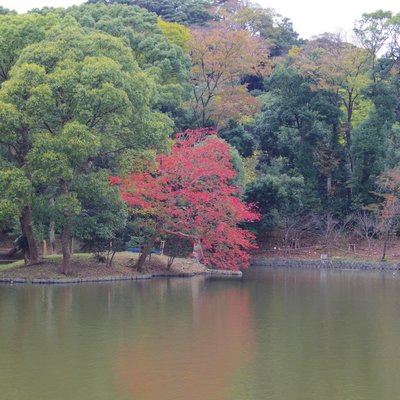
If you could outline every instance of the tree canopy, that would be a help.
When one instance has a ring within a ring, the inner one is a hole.
[[[230,161],[230,153],[228,145],[216,137],[215,132],[204,130],[187,131],[178,135],[170,155],[161,154],[157,157],[154,169],[131,175],[127,179],[111,178],[112,183],[120,185],[123,200],[141,213],[146,213],[152,216],[151,222],[154,226],[154,233],[138,261],[138,269],[141,270],[144,262],[156,238],[163,233],[175,235],[189,239],[200,248],[201,258],[206,265],[215,266],[219,268],[236,270],[248,266],[249,258],[247,251],[255,246],[253,242],[254,236],[247,231],[238,227],[239,223],[257,220],[259,215],[252,211],[250,207],[241,202],[239,188],[229,184],[236,174]]]
[[[22,16],[0,7],[0,229],[16,233],[17,225],[28,240],[31,264],[39,261],[37,240],[58,236],[63,244],[65,274],[70,272],[69,241],[73,235],[91,248],[131,242],[149,243],[159,220],[164,230],[188,236],[204,249],[206,263],[232,268],[247,264],[243,251],[251,249],[252,236],[237,228],[238,223],[255,219],[243,201],[259,203],[260,219],[249,225],[258,232],[284,229],[286,241],[290,229],[298,223],[320,223],[318,229],[327,231],[333,221],[348,221],[349,215],[365,218],[385,201],[379,194],[380,177],[397,168],[400,161],[400,15],[381,10],[362,15],[355,23],[356,43],[349,43],[337,35],[325,33],[306,41],[299,38],[289,19],[250,1],[138,0],[89,0],[86,4],[67,8],[43,7]],[[123,185],[150,190],[151,184],[163,190],[153,194],[152,207],[130,197],[130,208],[118,198],[118,188],[109,185],[108,176],[119,176]],[[181,203],[174,201],[179,180],[186,184]],[[196,192],[199,182],[207,185],[210,202]],[[206,213],[213,222],[196,224],[194,213],[199,220]],[[237,255],[238,263],[223,254],[227,249]],[[181,174],[173,168],[173,162],[187,167]],[[204,128],[214,129],[218,136],[205,134]],[[227,225],[217,231],[217,218]],[[214,174],[212,179],[204,173],[208,167]],[[238,242],[230,239],[237,234]],[[138,207],[146,212],[136,213]]]

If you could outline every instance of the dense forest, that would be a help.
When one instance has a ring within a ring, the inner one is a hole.
[[[47,239],[52,247],[58,237],[64,245],[67,269],[69,255],[66,249],[71,237],[76,237],[89,251],[120,250],[130,246],[141,246],[156,235],[158,221],[151,208],[138,210],[144,203],[121,202],[119,186],[110,184],[110,176],[140,176],[141,181],[160,173],[160,155],[172,154],[184,131],[205,133],[204,128],[214,129],[227,146],[235,174],[226,173],[218,183],[241,189],[230,195],[240,198],[241,218],[229,210],[232,221],[241,226],[229,236],[244,234],[245,228],[260,236],[278,229],[288,246],[309,231],[318,232],[328,243],[339,233],[351,231],[369,240],[377,235],[386,238],[398,229],[400,211],[400,15],[381,10],[361,16],[354,24],[355,43],[348,43],[335,34],[325,33],[307,40],[300,39],[289,19],[249,1],[234,0],[90,0],[80,7],[35,9],[24,16],[0,7],[0,232],[11,237],[22,231],[28,241],[32,264],[39,259],[37,242]],[[251,248],[252,235],[230,244],[225,237],[226,252],[238,247]],[[219,257],[230,267],[216,243],[220,238],[209,245],[209,256]],[[191,196],[180,209],[210,213],[204,208],[190,209]],[[175,178],[182,190],[187,182],[180,176]],[[159,235],[168,235],[169,229],[164,229]],[[223,148],[214,143],[224,157]]]

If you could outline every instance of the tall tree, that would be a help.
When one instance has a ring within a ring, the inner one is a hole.
[[[331,100],[333,104],[344,109],[345,113],[341,128],[346,148],[349,172],[350,179],[354,174],[355,168],[355,162],[352,150],[352,131],[354,124],[354,117],[356,113],[368,108],[367,101],[362,92],[370,82],[369,76],[370,66],[367,55],[365,51],[350,44],[342,42],[340,38],[334,35],[323,35],[309,42],[298,54],[295,63],[301,73],[313,82],[316,88],[324,90],[331,94]]]
[[[379,212],[379,222],[378,229],[384,239],[382,255],[381,261],[385,261],[388,242],[390,234],[396,230],[399,224],[400,218],[400,201],[399,197],[400,193],[400,171],[398,168],[389,169],[377,179],[377,185],[381,196],[383,200]]]
[[[145,245],[137,264],[137,269],[142,270],[145,261],[156,239],[163,233],[172,234],[190,239],[201,251],[204,264],[220,268],[237,270],[248,266],[249,258],[247,251],[255,246],[253,242],[254,236],[247,231],[238,227],[239,223],[257,220],[259,216],[239,199],[240,191],[238,187],[233,186],[229,183],[236,175],[231,163],[229,147],[225,142],[217,138],[215,132],[202,129],[178,134],[170,155],[161,154],[157,158],[154,170],[131,175],[127,179],[111,178],[111,183],[120,185],[123,200],[140,212],[151,215],[154,227],[153,234]]]
[[[0,15],[8,15],[10,14],[15,15],[16,13],[17,12],[13,10],[9,10],[9,9],[2,6],[0,6]]]
[[[338,148],[338,138],[335,128],[338,124],[339,109],[330,103],[328,94],[324,91],[314,90],[308,79],[301,75],[292,67],[277,66],[270,78],[266,82],[267,94],[263,95],[262,112],[256,116],[253,127],[254,135],[258,140],[262,151],[266,153],[260,157],[259,172],[268,173],[271,166],[277,163],[286,165],[277,175],[287,173],[296,175],[300,174],[304,179],[306,186],[313,191],[320,190],[322,197],[329,197],[334,193],[334,189],[340,181],[338,174],[338,167],[340,156],[340,152]],[[320,179],[326,180],[326,190],[320,189]],[[323,168],[315,168],[323,165]]]
[[[372,72],[373,80],[376,81],[376,75],[375,66],[378,54],[384,47],[388,41],[393,31],[392,18],[392,11],[383,11],[381,9],[371,13],[364,13],[361,19],[356,21],[355,24],[354,31],[359,42],[364,49],[368,52],[370,60],[372,64]]]
[[[192,31],[192,39],[190,43],[190,52],[192,59],[192,68],[191,77],[193,92],[193,110],[198,126],[218,125],[230,118],[239,119],[244,116],[252,115],[257,111],[258,101],[247,93],[246,86],[241,85],[240,77],[247,74],[254,74],[258,73],[267,74],[269,70],[267,59],[267,50],[264,45],[246,31],[230,31],[221,23],[208,28],[197,28]]]
[[[353,136],[353,152],[356,163],[356,178],[354,186],[364,204],[375,201],[374,191],[376,178],[387,168],[391,166],[396,166],[396,155],[392,160],[390,157],[397,153],[393,147],[393,139],[396,140],[396,109],[399,103],[397,91],[390,79],[385,81],[380,79],[379,82],[370,85],[366,93],[371,99],[373,107],[368,116],[354,129]]]
[[[216,7],[214,11],[218,20],[223,21],[228,25],[230,30],[246,30],[253,36],[261,38],[269,42],[270,50],[270,56],[273,57],[285,55],[291,47],[303,43],[298,39],[298,35],[293,29],[292,24],[288,18],[283,17],[270,8],[264,8],[251,1],[235,0],[229,0]]]
[[[54,27],[47,39],[24,49],[11,73],[11,78],[4,83],[0,95],[0,110],[2,114],[1,131],[6,145],[11,148],[10,159],[16,167],[25,171],[27,177],[41,193],[45,190],[55,201],[55,210],[58,214],[56,219],[62,229],[63,271],[66,275],[71,272],[69,243],[73,217],[80,214],[82,209],[78,194],[74,189],[76,180],[90,174],[100,168],[106,168],[113,164],[113,160],[123,149],[158,146],[171,131],[171,121],[165,116],[152,110],[153,99],[156,95],[156,89],[151,78],[138,67],[129,48],[122,40],[103,33],[86,33],[70,18],[63,21],[68,27]],[[31,208],[29,203],[21,214],[25,233],[28,226],[32,226],[32,217],[24,211]]]
[[[122,38],[129,43],[136,61],[141,69],[153,78],[157,88],[157,95],[154,99],[154,104],[163,112],[173,112],[190,94],[188,83],[190,67],[190,59],[181,45],[187,40],[181,37],[180,45],[171,40],[172,26],[162,29],[156,15],[136,6],[132,7],[125,5],[112,4],[110,5],[98,4],[96,5],[87,5],[61,10],[61,16],[73,16],[83,27],[98,31],[102,31],[114,36]],[[181,33],[187,36],[186,30],[182,26]],[[175,31],[180,27],[175,26]],[[166,30],[169,34],[163,34]]]
[[[2,16],[0,12],[0,84],[8,79],[9,79],[9,71],[16,62],[21,51],[27,46],[40,41],[44,39],[47,28],[48,30],[55,22],[55,17],[50,16],[28,15],[10,15]]]
[[[164,21],[160,16],[157,20],[157,24],[167,38],[170,42],[179,46],[186,52],[188,52],[189,48],[190,30],[182,25],[176,23]]]
[[[162,17],[165,20],[169,22],[174,22],[186,25],[203,24],[210,20],[211,16],[208,9],[210,5],[210,2],[206,0],[88,0],[87,4],[103,3],[107,5],[112,4],[121,4],[138,6],[143,8]]]

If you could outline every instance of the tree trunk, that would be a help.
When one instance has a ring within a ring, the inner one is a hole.
[[[159,235],[159,228],[157,227],[155,231],[149,240],[144,247],[140,256],[136,264],[136,267],[139,272],[142,272],[144,264],[147,258],[151,253],[151,250],[156,240]]]
[[[168,258],[167,267],[168,272],[171,268],[175,259],[175,256],[169,256]]]
[[[51,254],[55,254],[56,253],[55,238],[55,221],[53,220],[51,220],[49,226],[49,249]]]
[[[61,240],[63,260],[62,272],[64,275],[68,275],[72,273],[71,258],[71,241],[69,221],[69,214],[64,212],[64,224],[62,230]],[[67,182],[61,179],[60,184],[61,182],[61,192],[68,195],[69,189]]]
[[[389,230],[387,230],[385,234],[384,244],[382,257],[381,260],[381,261],[385,261],[386,255],[387,245],[389,237]]]
[[[34,237],[33,229],[32,216],[32,211],[30,206],[25,206],[22,211],[20,219],[20,223],[22,232],[25,236],[27,240],[28,244],[28,261],[29,265],[36,264],[39,262],[39,254],[38,247],[36,241]]]
[[[332,188],[332,176],[330,173],[327,177],[327,195],[330,196]]]
[[[193,252],[195,256],[196,261],[200,262],[202,261],[204,256],[201,241],[197,238],[195,238],[195,240],[193,248]]]
[[[69,224],[67,220],[64,225],[61,238],[62,248],[63,262],[62,273],[65,275],[69,275],[72,273],[71,258],[70,239],[70,235]]]
[[[113,260],[116,253],[115,249],[114,251],[113,249],[112,254],[109,261],[109,265],[111,268]]]
[[[55,222],[52,218],[49,225],[49,244],[50,252],[51,254],[55,254],[55,249],[56,251],[55,244]],[[50,207],[54,207],[55,201],[53,197],[50,200]]]

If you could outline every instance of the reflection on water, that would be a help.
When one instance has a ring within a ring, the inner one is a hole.
[[[400,361],[400,277],[391,274],[287,269],[252,269],[243,280],[166,279],[143,282],[128,282],[72,286],[0,286],[0,400],[87,400],[171,400],[262,400],[392,400],[398,398],[400,387],[397,371]]]
[[[237,372],[249,359],[253,345],[254,327],[250,319],[247,288],[235,287],[220,288],[216,291],[195,291],[198,295],[188,299],[189,313],[180,313],[178,306],[164,297],[163,302],[163,314],[155,316],[153,312],[147,317],[146,328],[138,341],[124,343],[120,350],[118,365],[121,382],[133,399],[141,400],[162,399],[187,399],[198,400],[207,399],[224,400],[227,395],[226,391]]]

